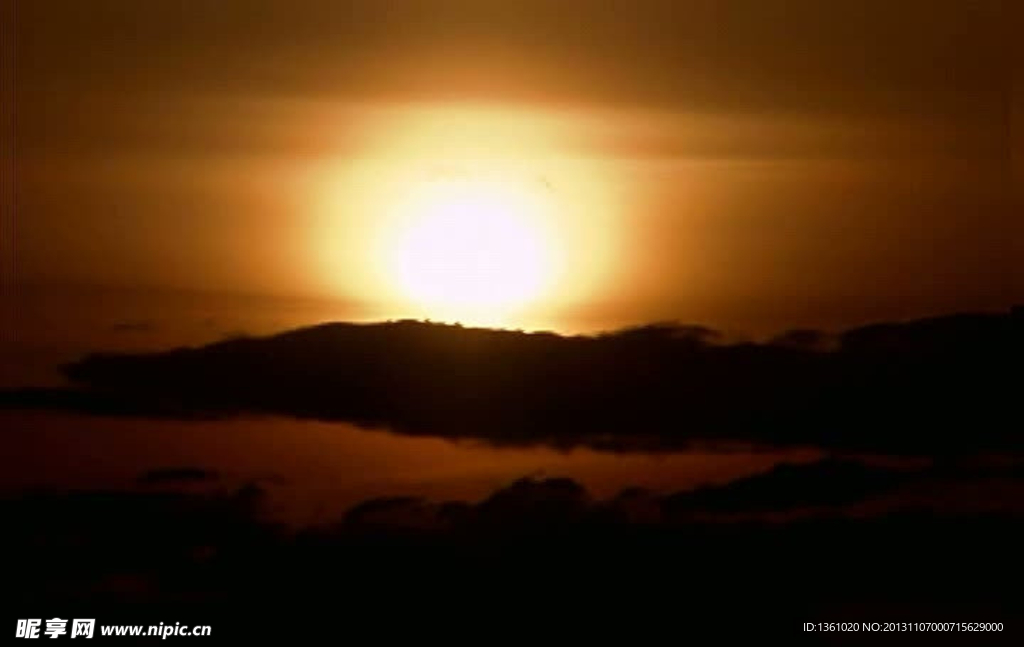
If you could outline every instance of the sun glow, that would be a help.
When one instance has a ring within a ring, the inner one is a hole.
[[[578,154],[570,136],[576,117],[536,111],[434,107],[408,107],[399,109],[373,108],[366,116],[349,115],[363,140],[351,157],[325,161],[312,173],[310,244],[323,293],[348,299],[347,307],[358,308],[362,319],[413,318],[488,326],[532,328],[561,326],[559,313],[602,297],[609,289],[620,219],[614,181],[604,163]]]
[[[395,286],[407,299],[439,317],[460,320],[497,322],[507,315],[543,298],[558,279],[560,255],[555,235],[550,229],[550,202],[542,185],[516,182],[506,178],[455,177],[430,180],[413,190],[397,207],[397,219],[385,261]]]

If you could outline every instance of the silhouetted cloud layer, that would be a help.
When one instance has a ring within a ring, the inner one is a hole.
[[[209,473],[200,467],[160,468],[142,476],[134,489],[75,492],[31,492],[0,499],[0,512],[9,523],[6,538],[13,560],[8,582],[27,599],[53,598],[123,601],[224,600],[254,602],[321,599],[339,590],[392,604],[397,593],[436,596],[527,591],[531,585],[552,593],[626,590],[632,595],[662,595],[672,583],[672,603],[691,595],[760,596],[774,593],[785,580],[788,600],[840,596],[911,599],[947,598],[997,599],[1020,581],[1022,564],[1017,557],[1024,534],[1023,474],[1019,458],[997,465],[974,459],[888,466],[830,458],[802,465],[785,465],[729,483],[665,495],[632,487],[609,499],[596,499],[570,478],[519,479],[478,502],[434,502],[413,496],[370,499],[309,528],[291,529],[270,521],[272,491],[254,481],[230,487],[210,477],[207,490],[174,489]],[[966,485],[974,500],[967,510],[948,505],[951,494]],[[1011,504],[997,509],[985,505],[997,495]],[[932,500],[924,505],[914,492],[929,491]]]
[[[988,500],[976,500],[973,506],[949,506],[951,494],[965,485],[992,498],[994,492],[1010,496],[1007,501],[1024,492],[1024,464],[1018,460],[1002,465],[957,461],[919,466],[903,464],[888,466],[847,459],[828,458],[805,464],[780,463],[766,472],[723,483],[663,495],[643,488],[626,488],[610,499],[595,499],[581,485],[569,478],[521,478],[477,503],[453,502],[438,503],[415,497],[386,497],[368,500],[350,509],[335,530],[342,533],[469,535],[477,537],[493,534],[548,532],[563,526],[636,526],[676,527],[697,524],[743,521],[775,522],[844,517],[877,518],[909,513],[950,517],[997,511],[1000,515],[1024,520],[1024,503],[990,506]],[[925,498],[915,495],[921,489],[933,493]]]
[[[833,336],[797,330],[765,343],[721,344],[711,329],[659,324],[590,337],[466,328],[408,321],[374,324],[326,324],[262,338],[237,338],[201,347],[146,354],[96,354],[64,368],[79,390],[7,392],[7,406],[59,407],[105,414],[212,416],[258,413],[354,422],[404,433],[484,440],[499,445],[547,444],[560,447],[583,445],[613,450],[682,448],[695,443],[737,443],[764,446],[814,445],[829,448],[900,453],[951,453],[1024,448],[1019,426],[1019,372],[1024,356],[1024,310],[1003,314],[969,314],[862,327]]]

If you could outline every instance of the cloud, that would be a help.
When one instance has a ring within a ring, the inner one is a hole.
[[[699,327],[658,324],[593,336],[573,336],[458,327],[409,321],[374,324],[327,323],[267,337],[240,337],[200,347],[139,354],[93,354],[64,368],[75,389],[9,391],[0,394],[2,406],[69,409],[104,414],[203,417],[256,413],[344,421],[410,434],[481,440],[497,445],[587,446],[607,450],[675,450],[697,445],[772,447],[806,446],[881,453],[956,454],[972,451],[1022,449],[1024,440],[1009,421],[1020,417],[1014,375],[1024,358],[1024,318],[1018,308],[1011,313],[960,315],[860,327],[831,337],[833,350],[822,350],[823,335],[802,331],[765,343],[721,344],[713,331]]]
[[[822,507],[837,507],[854,503],[888,492],[921,475],[910,471],[883,468],[849,460],[828,459],[806,464],[781,463],[765,473],[737,480],[721,486],[706,487],[673,495],[664,500],[663,505],[669,516],[699,513],[725,514],[730,513],[759,513]]]
[[[235,603],[323,599],[325,582],[391,605],[400,593],[421,604],[435,600],[450,605],[458,590],[493,601],[504,591],[548,594],[628,592],[632,595],[661,595],[672,582],[672,605],[683,595],[761,596],[783,587],[791,604],[796,596],[903,596],[911,601],[949,591],[994,599],[1019,580],[1024,496],[1011,497],[1015,505],[993,514],[981,499],[1009,491],[992,476],[1010,477],[1021,490],[1020,458],[999,465],[960,460],[932,465],[904,462],[897,466],[831,458],[803,465],[786,465],[729,483],[665,495],[632,487],[608,499],[595,499],[579,484],[567,478],[522,477],[478,502],[435,502],[411,496],[370,499],[351,508],[335,523],[292,530],[266,521],[267,502],[253,482],[236,489],[217,487],[202,492],[158,491],[143,486],[129,491],[30,492],[0,498],[7,547],[16,556],[7,576],[24,600],[61,599],[128,601],[230,600]],[[958,481],[973,485],[975,507],[951,510],[946,504]],[[932,493],[929,508],[904,495],[918,488]],[[886,497],[889,503],[865,516],[862,505]]]
[[[803,464],[781,463],[764,472],[720,484],[664,494],[632,486],[607,499],[595,499],[581,484],[569,478],[522,477],[477,502],[434,502],[419,497],[401,496],[370,499],[350,508],[338,526],[325,526],[329,533],[392,536],[440,535],[458,537],[508,536],[582,527],[591,529],[628,526],[671,527],[742,521],[794,522],[799,520],[889,518],[910,512],[943,517],[968,517],[997,510],[1000,515],[1024,519],[1024,504],[992,508],[980,499],[972,505],[949,506],[951,495],[967,490],[982,498],[1010,498],[1024,492],[1024,464],[1019,456],[1000,465],[986,461],[962,460],[921,463],[903,460],[889,464],[846,458],[831,457]]]

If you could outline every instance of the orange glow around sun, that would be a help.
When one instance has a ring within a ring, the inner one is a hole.
[[[530,115],[484,110],[452,109],[408,110],[374,122],[382,135],[374,139],[364,156],[324,172],[324,190],[318,206],[322,224],[313,231],[327,282],[336,293],[372,302],[388,317],[410,317],[488,326],[530,327],[523,322],[551,319],[544,314],[562,303],[582,301],[601,289],[609,263],[610,205],[592,168],[564,156],[559,149],[557,122]]]

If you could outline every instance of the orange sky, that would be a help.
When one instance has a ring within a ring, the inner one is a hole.
[[[1009,3],[908,2],[794,2],[783,17],[757,1],[604,3],[310,2],[300,9],[239,0],[183,7],[180,2],[40,1],[19,5],[16,273],[21,286],[119,286],[302,296],[369,304],[382,316],[424,315],[374,277],[373,238],[389,198],[405,189],[401,179],[456,161],[478,172],[507,171],[544,180],[559,197],[556,216],[570,279],[514,324],[546,325],[586,316],[613,324],[670,318],[755,330],[793,325],[834,325],[952,310],[1002,307],[1024,299],[1024,219],[1012,201],[1011,124],[1019,97],[1011,92]]]
[[[719,483],[764,471],[781,459],[797,462],[816,460],[821,453],[813,449],[782,450],[775,452],[734,452],[693,451],[673,454],[615,454],[583,448],[565,451],[542,447],[496,449],[485,444],[428,437],[411,437],[363,430],[344,423],[325,423],[278,418],[253,418],[213,422],[147,421],[2,411],[0,420],[9,432],[10,466],[0,474],[0,490],[53,486],[54,482],[79,488],[129,488],[142,470],[167,465],[195,465],[219,472],[226,486],[235,487],[252,479],[264,479],[273,496],[274,512],[294,524],[331,521],[347,508],[369,497],[414,495],[439,500],[478,500],[526,475],[573,475],[597,497],[615,496],[624,486],[642,486],[662,493]]]

